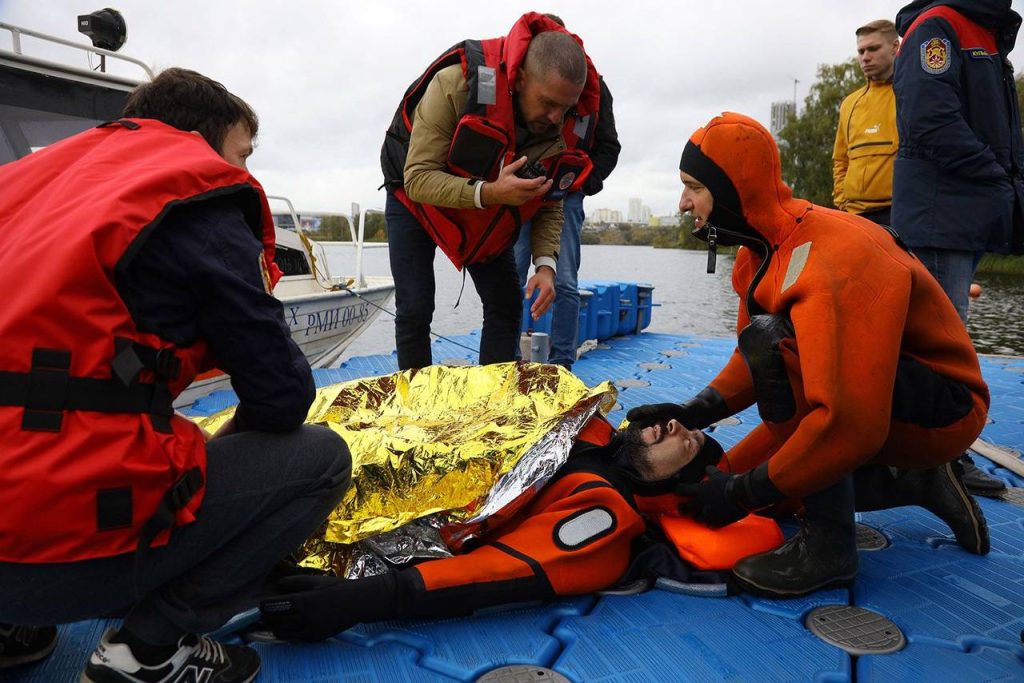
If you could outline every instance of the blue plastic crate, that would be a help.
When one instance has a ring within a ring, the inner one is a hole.
[[[620,295],[619,283],[607,281],[587,281],[584,286],[595,293],[591,301],[592,317],[596,311],[596,316],[593,339],[607,339],[617,334],[619,321]]]

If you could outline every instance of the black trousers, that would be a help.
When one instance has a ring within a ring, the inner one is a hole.
[[[415,218],[390,192],[385,205],[391,270],[395,283],[395,302],[396,310],[395,331],[399,369],[422,368],[432,364],[430,329],[435,306],[435,282],[433,266],[437,245]],[[479,352],[480,365],[514,360],[520,333],[522,309],[522,298],[513,247],[511,243],[506,250],[490,261],[466,266],[483,306],[483,319]]]
[[[39,625],[77,621],[128,611],[124,625],[143,640],[156,644],[174,644],[183,633],[215,630],[232,616],[257,604],[254,594],[273,565],[300,546],[315,531],[345,493],[351,479],[351,459],[344,441],[326,427],[306,426],[289,433],[243,432],[209,442],[206,494],[194,523],[175,529],[167,545],[150,549],[139,573],[141,600],[135,601],[134,583],[135,553],[58,565],[0,563],[0,622]]]

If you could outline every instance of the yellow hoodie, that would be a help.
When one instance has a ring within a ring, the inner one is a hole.
[[[867,85],[850,94],[841,105],[833,155],[833,172],[834,180],[833,201],[838,209],[858,214],[889,207],[892,203],[893,164],[898,147],[895,99],[891,80],[879,83],[869,81]]]

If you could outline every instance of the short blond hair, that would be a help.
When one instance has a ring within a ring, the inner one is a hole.
[[[894,40],[898,39],[898,35],[896,27],[894,23],[887,19],[879,19],[870,22],[860,27],[855,31],[855,35],[858,37],[874,33],[880,33],[886,38]]]

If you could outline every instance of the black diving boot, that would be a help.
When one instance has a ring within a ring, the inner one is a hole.
[[[857,511],[867,511],[914,505],[923,507],[938,517],[950,527],[959,545],[969,552],[985,556],[991,548],[988,527],[982,510],[963,484],[959,459],[935,468],[918,470],[905,470],[878,465],[863,466],[854,473]]]
[[[1006,489],[1005,483],[998,479],[989,475],[977,467],[970,455],[965,453],[959,457],[959,463],[963,469],[961,479],[966,489],[973,495],[992,496],[997,496]]]
[[[804,498],[805,514],[800,531],[775,550],[744,558],[735,565],[733,572],[736,581],[743,590],[756,594],[774,598],[793,598],[823,589],[849,585],[856,575],[858,567],[854,521],[854,503],[853,484],[850,476],[820,492]]]

